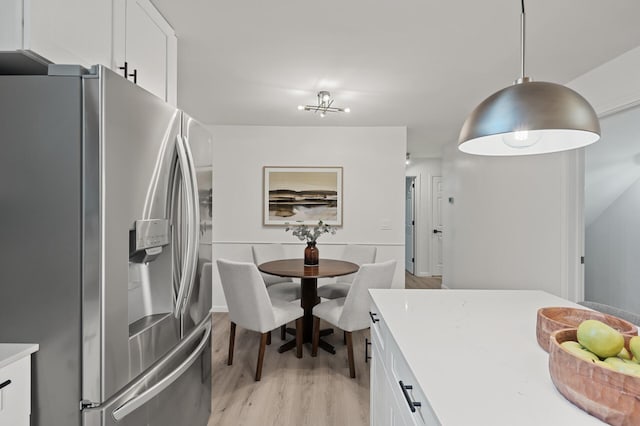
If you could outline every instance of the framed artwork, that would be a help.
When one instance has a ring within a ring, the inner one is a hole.
[[[305,224],[314,225],[320,220],[331,225],[342,226],[342,167],[264,167],[263,212],[263,225]]]

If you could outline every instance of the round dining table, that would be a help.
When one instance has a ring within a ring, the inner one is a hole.
[[[261,272],[276,276],[292,278],[300,278],[301,286],[301,306],[304,311],[303,324],[303,342],[308,343],[312,342],[313,326],[312,310],[320,301],[317,292],[317,282],[318,278],[336,277],[350,274],[358,271],[359,266],[353,262],[331,259],[320,259],[318,265],[305,267],[303,259],[283,259],[260,264],[258,268]],[[335,354],[335,347],[320,338],[319,346],[329,352]],[[280,346],[278,350],[281,353],[295,347],[295,339]],[[331,334],[333,329],[321,330],[321,336]]]

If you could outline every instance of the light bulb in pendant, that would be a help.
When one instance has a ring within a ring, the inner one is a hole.
[[[507,133],[502,136],[503,141],[507,146],[518,149],[530,147],[538,143],[540,139],[540,135],[537,135],[536,132],[531,132],[527,130],[518,130],[518,131]]]

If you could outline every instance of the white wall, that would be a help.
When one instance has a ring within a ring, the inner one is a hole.
[[[602,133],[602,143],[588,147],[586,151],[585,172],[585,198],[587,225],[586,230],[585,299],[619,307],[632,312],[640,312],[640,293],[637,285],[640,274],[640,192],[640,119],[640,107],[634,107],[607,117],[601,121]]]
[[[224,258],[242,261],[251,261],[251,245],[258,243],[283,243],[289,257],[301,257],[304,245],[282,227],[262,226],[262,214],[263,166],[343,166],[343,225],[334,236],[323,236],[317,241],[321,257],[339,257],[345,244],[350,243],[373,245],[378,248],[377,261],[397,259],[398,263],[394,280],[394,287],[404,287],[404,187],[406,140],[406,127],[310,127],[210,126],[213,136],[214,197],[213,206],[213,259]],[[227,310],[217,268],[213,273],[213,310]]]
[[[640,274],[640,179],[634,184],[609,206],[586,230],[585,299],[611,305],[633,312],[640,312],[640,293],[638,285]]]
[[[576,272],[579,268],[579,248],[569,244],[574,235],[578,212],[575,204],[581,154],[575,151],[542,155],[500,158],[468,155],[458,151],[457,144],[450,144],[444,148],[443,166],[444,200],[444,261],[443,284],[449,288],[494,289],[538,289],[575,300],[581,298],[575,291]]]
[[[432,201],[432,177],[437,176],[441,176],[441,168],[442,160],[439,158],[412,158],[410,163],[406,168],[406,176],[412,176],[416,177],[415,184],[416,204],[415,208],[416,214],[416,219],[415,232],[416,236],[414,257],[415,259],[415,275],[420,276],[432,276],[431,265],[432,219],[431,203]]]

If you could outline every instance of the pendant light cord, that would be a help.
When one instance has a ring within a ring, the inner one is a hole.
[[[525,11],[524,0],[521,0],[521,47],[521,80],[524,81],[525,75]]]

